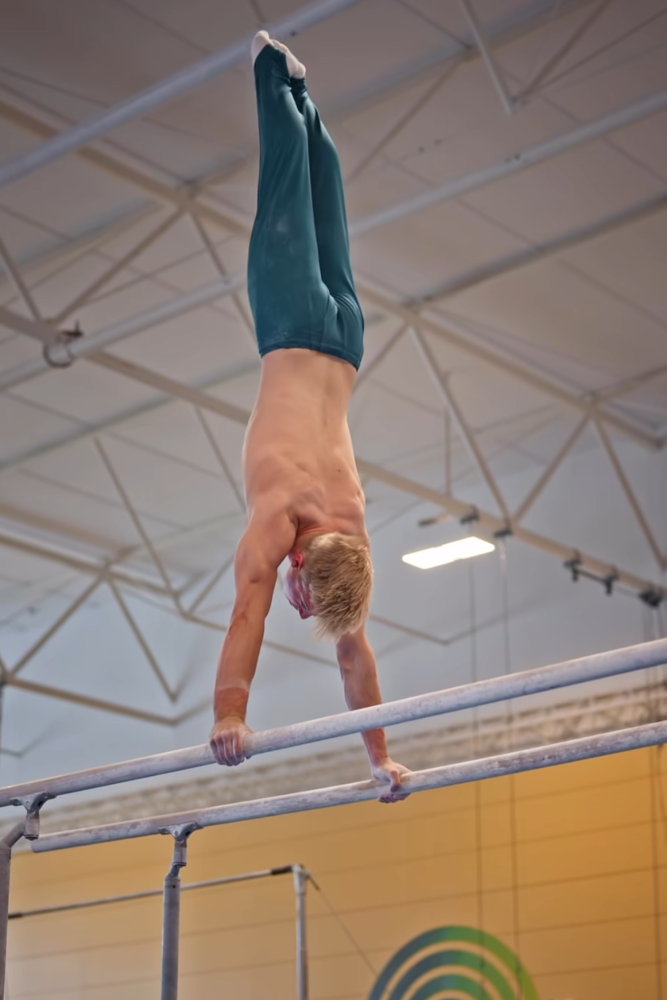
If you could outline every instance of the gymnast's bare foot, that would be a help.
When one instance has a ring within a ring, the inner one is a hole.
[[[306,72],[305,66],[300,62],[296,58],[286,45],[274,39],[271,39],[266,31],[262,30],[256,34],[251,44],[251,56],[254,63],[261,51],[269,44],[285,54],[287,62],[287,67],[290,77],[299,78],[305,78]]]
[[[298,60],[287,46],[275,39],[271,39],[271,44],[285,54],[287,62],[287,66],[290,77],[302,79],[306,77],[306,67]]]

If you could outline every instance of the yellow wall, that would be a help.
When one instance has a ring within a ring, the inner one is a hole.
[[[667,996],[667,818],[661,797],[658,750],[639,752],[415,796],[392,808],[373,803],[201,831],[193,837],[184,882],[299,861],[309,867],[377,969],[397,948],[419,932],[447,923],[481,926],[516,948],[535,980],[541,1000],[663,1000],[658,985],[661,967]],[[159,997],[160,901],[149,900],[58,916],[11,922],[8,1000],[28,997],[79,1000],[143,1000]],[[181,996],[185,1000],[291,1000],[294,996],[294,899],[289,876],[280,879],[185,894],[182,913]],[[41,856],[17,855],[13,871],[12,909],[18,909],[159,886],[172,849],[166,839],[152,838]],[[312,1000],[366,1000],[373,981],[371,972],[315,891],[310,889],[309,920]]]

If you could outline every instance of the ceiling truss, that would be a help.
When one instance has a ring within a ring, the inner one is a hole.
[[[667,365],[596,393],[580,394],[530,367],[481,344],[433,308],[447,297],[535,263],[664,210],[667,198],[666,192],[578,230],[454,278],[407,302],[399,302],[363,278],[357,283],[364,300],[401,324],[358,376],[357,390],[407,332],[451,420],[497,507],[495,515],[472,508],[469,502],[430,488],[359,457],[359,472],[461,517],[472,515],[486,535],[510,534],[564,560],[573,560],[600,578],[617,580],[638,591],[663,595],[659,585],[523,528],[523,521],[588,427],[594,427],[660,572],[667,570],[667,561],[619,459],[609,432],[614,430],[655,451],[666,443],[654,429],[614,409],[614,403],[647,381],[667,375]],[[253,327],[240,293],[245,276],[228,274],[207,226],[214,225],[228,235],[248,237],[249,222],[218,202],[214,188],[239,166],[237,162],[209,177],[176,189],[104,150],[72,147],[83,161],[122,180],[172,211],[53,317],[43,318],[25,274],[44,260],[19,265],[0,239],[0,260],[28,317],[5,305],[0,308],[0,324],[42,342],[46,355],[0,379],[0,388],[8,388],[44,371],[47,365],[68,364],[79,357],[160,392],[164,397],[193,404],[200,425],[241,511],[245,507],[241,491],[205,416],[207,411],[244,425],[249,413],[195,386],[188,386],[101,349],[168,319],[229,295],[244,332],[254,341]],[[581,416],[576,426],[514,513],[510,511],[488,460],[430,346],[429,335],[508,376],[520,380]],[[101,439],[95,438],[96,449],[142,542],[129,552],[147,552],[153,561],[155,576],[120,568],[128,553],[107,553],[103,564],[19,537],[0,533],[0,543],[55,562],[93,579],[11,669],[0,659],[0,684],[163,725],[177,725],[199,707],[174,716],[164,716],[27,681],[17,676],[103,584],[110,590],[147,663],[169,700],[175,704],[180,694],[169,683],[128,604],[124,590],[140,588],[165,601],[185,622],[225,632],[225,628],[197,613],[233,563],[227,557],[186,607],[182,598],[192,581],[176,588]],[[185,295],[107,329],[73,339],[61,327],[184,217],[190,218],[220,279],[217,284]],[[491,49],[539,26],[549,5],[538,2],[523,24],[483,32],[469,0],[460,0],[473,34],[470,44],[446,49],[438,76],[347,177],[348,184],[363,174],[418,111],[431,100],[459,66],[473,58],[483,58],[507,114],[539,88],[610,3],[602,0],[517,97],[511,95]],[[470,191],[667,107],[667,91],[660,92],[496,164],[357,221],[350,230],[358,236]],[[47,254],[52,260],[90,251],[147,216],[154,208],[145,209]],[[1,100],[0,118],[45,140],[57,140],[60,130],[13,103]],[[331,661],[266,640],[267,647],[328,665]],[[391,622],[385,624],[440,644],[446,640]],[[586,4],[563,3],[559,16]],[[362,94],[358,107],[369,102]],[[386,96],[379,90],[371,99]],[[33,453],[14,460],[27,461]]]

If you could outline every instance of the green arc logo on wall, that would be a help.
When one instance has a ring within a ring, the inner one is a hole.
[[[383,969],[370,995],[368,1000],[458,1000],[463,997],[472,1000],[540,1000],[535,985],[520,959],[505,943],[488,933],[468,926],[444,926],[422,933],[400,948]]]

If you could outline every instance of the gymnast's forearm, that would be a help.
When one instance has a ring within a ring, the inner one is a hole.
[[[367,640],[355,652],[348,656],[339,653],[339,662],[347,706],[351,710],[368,707],[383,703],[375,657]],[[388,758],[388,748],[384,729],[369,730],[362,735],[371,764],[380,764]]]
[[[265,616],[261,607],[233,614],[221,654],[216,679],[214,699],[214,714],[216,722],[232,718],[245,722],[250,689],[255,673],[264,634]]]

